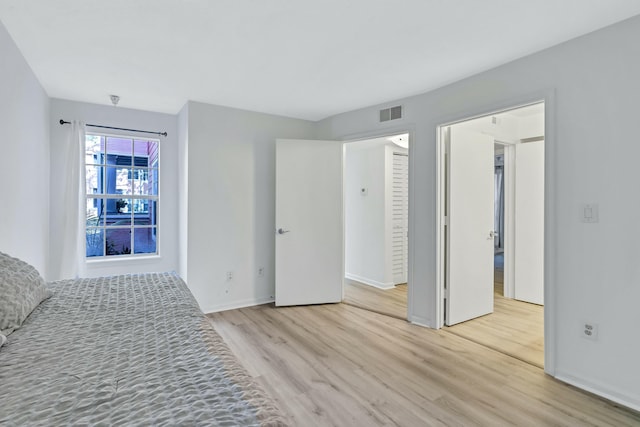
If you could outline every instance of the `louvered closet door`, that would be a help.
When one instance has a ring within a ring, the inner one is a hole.
[[[407,283],[408,259],[408,155],[403,153],[393,153],[393,160],[392,187],[392,267],[394,284]]]

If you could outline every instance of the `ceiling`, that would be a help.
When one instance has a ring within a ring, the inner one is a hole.
[[[453,126],[474,132],[492,136],[497,143],[495,147],[501,149],[506,145],[514,144],[518,144],[531,138],[544,138],[545,108],[544,102],[533,104],[512,109],[459,122],[452,125]]]
[[[190,100],[312,120],[316,120],[347,111],[425,92],[614,23],[640,13],[640,1],[634,0],[201,0],[0,0],[0,18],[50,97],[110,105],[109,93],[121,96],[119,106],[175,114]]]

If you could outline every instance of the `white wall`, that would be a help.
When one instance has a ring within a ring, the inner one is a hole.
[[[189,104],[187,103],[181,110],[178,115],[178,175],[177,179],[178,185],[178,220],[179,224],[178,229],[179,240],[178,245],[179,252],[178,259],[179,269],[178,271],[182,278],[188,283],[188,240],[189,218],[188,202],[189,198],[188,175],[188,136]]]
[[[81,120],[87,123],[134,129],[168,132],[168,137],[160,137],[160,152],[159,235],[159,255],[133,259],[121,259],[93,260],[87,261],[84,275],[90,277],[128,273],[178,270],[178,204],[178,148],[177,117],[173,115],[149,112],[118,107],[52,99],[51,104],[50,130],[51,140],[51,179],[50,242],[51,280],[59,279],[60,258],[64,256],[61,250],[63,241],[66,237],[62,232],[67,208],[59,201],[64,200],[63,185],[65,173],[63,166],[66,146],[70,131],[70,125],[60,126],[59,120]],[[106,133],[132,135],[125,131],[106,130],[87,127],[88,133],[93,130]]]
[[[345,144],[345,277],[380,288],[392,288],[394,282],[388,267],[387,244],[388,229],[385,219],[387,215],[385,202],[387,190],[385,178],[386,170],[386,156],[385,141],[362,141]],[[361,188],[366,188],[366,196],[361,193]]]
[[[469,131],[490,135],[497,141],[507,143],[513,143],[517,141],[518,137],[519,119],[507,113],[498,114],[487,116],[455,124],[456,128],[461,129],[465,129]],[[498,119],[495,125],[492,120],[494,118]]]
[[[635,326],[640,323],[640,264],[638,215],[640,204],[637,190],[640,180],[637,105],[640,93],[640,38],[640,16],[618,24],[428,93],[331,117],[318,124],[319,137],[328,139],[360,134],[389,133],[389,127],[414,129],[410,171],[413,270],[410,319],[419,323],[436,325],[436,127],[441,124],[523,103],[546,98],[546,209],[545,308],[546,316],[545,333],[556,349],[544,363],[551,374],[640,410],[640,384],[637,380],[640,340],[636,339]],[[406,117],[399,122],[377,123],[378,109],[398,104],[404,105]],[[580,223],[579,207],[582,202],[600,203],[600,222],[593,224]],[[594,342],[581,338],[581,321],[599,324],[599,340]]]
[[[495,114],[470,120],[455,124],[456,127],[493,136],[496,141],[506,143],[516,143],[523,139],[544,136],[544,113],[534,113],[523,115],[507,111],[499,114]],[[494,118],[498,119],[496,125],[491,121]],[[532,107],[524,107],[524,109],[529,109]]]
[[[531,116],[523,117],[519,118],[518,122],[517,135],[517,139],[524,139],[528,138],[544,136],[544,114],[536,114]]]
[[[34,265],[47,280],[48,276],[49,224],[49,98],[7,32],[0,22],[0,126],[0,233],[0,251],[22,259]]]
[[[275,201],[275,138],[313,139],[315,134],[312,122],[193,102],[188,102],[188,140],[184,152],[188,155],[187,166],[181,170],[187,173],[188,187],[188,247],[187,270],[188,284],[203,310],[209,312],[274,300]],[[264,277],[257,277],[258,267],[265,267]],[[228,281],[225,274],[233,271],[233,279]]]

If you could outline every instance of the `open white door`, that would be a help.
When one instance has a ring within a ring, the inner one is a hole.
[[[277,140],[276,145],[276,228],[275,299],[277,306],[333,303],[342,301],[344,271],[343,258],[343,143],[338,141]]]
[[[540,305],[544,305],[544,141],[534,141],[515,145],[515,186],[517,195],[515,199],[515,260],[514,277],[515,299]]]
[[[491,136],[458,129],[453,125],[449,130],[448,152],[447,207],[448,224],[447,229],[446,310],[445,325],[452,325],[493,312],[494,286],[494,268],[493,264],[494,244],[494,142]]]

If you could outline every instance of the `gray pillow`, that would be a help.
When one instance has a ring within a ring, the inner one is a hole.
[[[38,271],[34,267],[23,261],[0,252],[0,334],[8,335],[20,327],[29,314],[45,299],[51,295]]]

